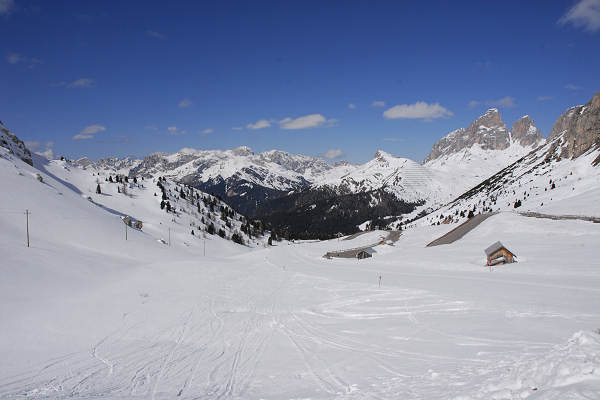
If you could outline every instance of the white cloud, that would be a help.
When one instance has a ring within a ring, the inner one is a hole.
[[[169,135],[184,135],[188,133],[187,130],[181,130],[179,129],[175,126],[168,126],[167,129]]]
[[[163,34],[159,32],[151,30],[147,30],[146,33],[147,36],[158,39],[162,40],[166,40],[167,39],[166,35]]]
[[[14,7],[14,0],[0,0],[0,15],[6,15],[10,14]]]
[[[22,56],[19,54],[13,53],[6,55],[6,61],[10,64],[17,64],[23,60]]]
[[[191,106],[192,104],[191,100],[188,98],[184,98],[178,103],[178,107],[183,108],[187,108]]]
[[[413,104],[407,104],[397,105],[387,110],[383,114],[386,119],[421,119],[430,120],[443,117],[451,116],[454,114],[442,106],[438,103],[429,104],[421,101]]]
[[[52,148],[54,143],[51,141],[46,142],[45,145],[45,150],[41,151],[42,146],[40,142],[38,141],[25,141],[24,143],[28,149],[48,159],[52,159],[54,158],[54,154]]]
[[[54,153],[52,149],[51,148],[47,148],[44,152],[37,152],[35,153],[46,158],[47,159],[51,160],[54,159]]]
[[[472,100],[468,103],[468,104],[470,108],[472,108],[476,107],[482,103],[480,101]]]
[[[243,127],[232,127],[232,130],[234,130],[238,131],[243,130]]]
[[[327,120],[323,115],[319,114],[313,114],[293,119],[289,117],[285,118],[279,122],[281,129],[287,130],[306,129],[318,127],[328,122],[335,122],[335,120]]]
[[[324,155],[325,158],[329,159],[333,159],[338,158],[344,155],[344,153],[339,149],[329,149]]]
[[[564,86],[564,88],[569,90],[576,91],[581,89],[581,87],[573,84],[568,84]]]
[[[95,134],[99,132],[105,131],[107,129],[103,126],[98,124],[93,124],[95,125],[91,125],[87,126],[80,132],[74,136],[72,138],[78,140],[93,139]]]
[[[61,86],[65,86],[68,88],[91,88],[95,86],[95,82],[93,79],[87,78],[81,78],[79,79],[74,81],[63,85],[58,85]]]
[[[553,99],[553,96],[538,96],[537,99],[539,101],[548,101]]]
[[[264,119],[262,119],[254,123],[250,123],[246,126],[248,129],[255,130],[266,128],[271,126],[270,122]]]
[[[204,129],[202,132],[202,134],[209,134],[213,132],[213,129],[211,128],[206,128],[208,129]]]
[[[351,109],[355,109],[357,108],[355,104],[351,103],[349,105],[348,103],[348,108]]]
[[[383,107],[387,104],[383,101],[373,101],[371,104],[372,107]]]
[[[565,25],[569,23],[578,28],[582,28],[590,32],[595,32],[600,30],[600,0],[581,0],[570,9],[557,21],[561,25]]]
[[[390,142],[403,142],[406,140],[402,138],[386,137],[388,138],[383,138],[383,141]]]
[[[25,141],[24,143],[27,148],[32,151],[35,151],[39,150],[40,146],[40,142],[38,141]]]
[[[502,98],[497,100],[491,100],[486,102],[486,105],[491,106],[508,108],[512,108],[516,107],[515,98],[510,96],[506,96]]]

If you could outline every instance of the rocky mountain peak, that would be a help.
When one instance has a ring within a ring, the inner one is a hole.
[[[31,152],[20,139],[6,128],[0,120],[0,147],[4,147],[14,154],[22,160],[32,166],[33,164],[32,156]]]
[[[529,116],[530,115],[525,115],[515,122],[511,130],[511,134],[513,141],[518,143],[525,147],[527,147],[540,144],[542,140],[541,132],[535,127],[534,122]]]
[[[479,117],[466,128],[459,129],[452,132],[435,143],[430,154],[424,159],[423,164],[443,156],[459,152],[478,144],[483,150],[502,150],[508,148],[510,144],[510,137],[507,129],[500,115],[499,111],[495,108],[490,108],[483,115]]]
[[[593,147],[600,147],[600,92],[597,92],[589,102],[583,105],[572,107],[566,110],[556,121],[549,136],[548,141],[553,141],[562,136],[561,150],[560,157],[575,158],[586,152]]]

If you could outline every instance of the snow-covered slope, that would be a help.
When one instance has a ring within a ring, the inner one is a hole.
[[[446,226],[424,226],[405,232],[396,244],[375,246],[374,257],[363,261],[321,258],[325,252],[365,244],[381,235],[378,231],[347,241],[339,240],[249,248],[210,235],[203,255],[203,240],[191,238],[187,216],[174,217],[158,208],[149,179],[132,189],[133,198],[111,190],[117,185],[103,183],[104,209],[84,198],[90,195],[96,202],[94,172],[71,167],[69,163],[53,162],[38,171],[0,148],[0,179],[3,183],[3,204],[0,210],[0,328],[0,399],[57,399],[74,398],[115,399],[372,399],[594,399],[600,390],[600,336],[597,332],[600,315],[600,265],[596,254],[600,233],[595,223],[541,220],[505,213],[492,217],[456,244],[427,249],[424,245],[447,230]],[[483,248],[499,239],[518,255],[518,263],[490,269],[484,267]],[[124,225],[109,208],[148,213],[143,230],[130,230],[128,240],[124,241]],[[27,249],[24,208],[30,210],[31,247]],[[171,226],[172,246],[156,242]]]

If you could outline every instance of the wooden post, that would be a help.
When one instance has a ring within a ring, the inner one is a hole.
[[[127,242],[127,223],[125,223],[125,238]]]
[[[26,223],[27,241],[27,247],[30,247],[29,229],[29,214],[28,208],[25,213],[26,215]]]

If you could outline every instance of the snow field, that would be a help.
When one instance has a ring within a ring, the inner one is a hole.
[[[280,242],[272,247],[243,247],[217,237],[206,240],[211,251],[203,257],[202,240],[190,240],[185,221],[173,226],[172,247],[157,242],[170,217],[160,210],[153,195],[140,191],[134,199],[107,192],[104,207],[149,221],[142,231],[130,230],[130,239],[125,243],[123,225],[118,216],[85,200],[89,179],[78,171],[46,168],[73,189],[44,173],[44,184],[35,180],[33,169],[18,160],[0,159],[0,175],[5,185],[0,228],[0,320],[3,334],[0,343],[0,398],[145,398],[384,399],[558,399],[593,398],[600,390],[600,291],[600,262],[596,256],[600,227],[589,222],[541,220],[503,212],[488,219],[456,243],[427,249],[424,245],[451,229],[452,225],[419,227],[405,231],[395,246],[377,246],[374,257],[366,260],[322,259],[326,251],[362,246],[378,239],[384,232],[371,232],[351,240],[294,243]],[[518,264],[485,268],[483,249],[498,239],[518,255]],[[25,248],[24,208],[31,209],[32,248]]]

